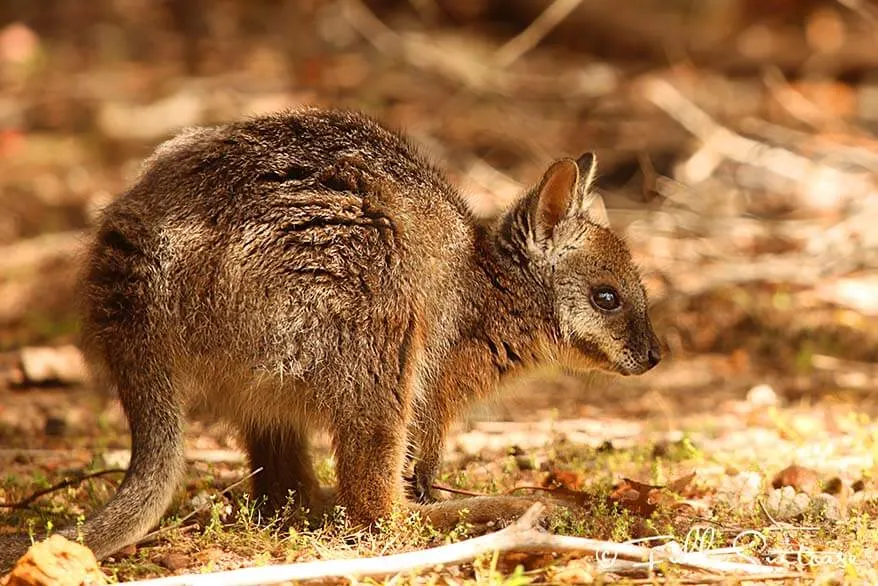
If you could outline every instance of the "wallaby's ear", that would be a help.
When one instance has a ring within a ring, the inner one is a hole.
[[[543,238],[549,237],[555,226],[564,218],[573,212],[579,203],[579,192],[578,188],[579,176],[579,166],[571,159],[562,159],[553,163],[545,173],[538,189],[535,219],[538,235]]]
[[[592,192],[591,196],[591,201],[588,205],[587,212],[590,221],[609,230],[610,224],[607,212],[603,198],[598,193]]]

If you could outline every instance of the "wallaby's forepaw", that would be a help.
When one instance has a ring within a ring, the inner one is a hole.
[[[426,469],[416,465],[413,472],[412,476],[406,478],[406,489],[409,497],[413,502],[421,504],[427,504],[435,502],[438,500],[433,493],[432,489],[432,485],[435,478],[435,471]]]

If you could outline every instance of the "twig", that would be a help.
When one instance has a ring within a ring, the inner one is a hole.
[[[454,494],[458,494],[468,496],[486,496],[485,493],[452,487],[438,483],[434,483],[430,486],[434,489]]]
[[[187,449],[184,454],[187,463],[231,464],[239,464],[244,463],[245,458],[240,451],[228,449]],[[104,461],[127,465],[130,460],[130,449],[118,449],[104,451],[102,455]]]
[[[761,510],[773,526],[777,526],[778,524],[777,520],[770,514],[765,505],[762,498],[756,500]]]
[[[435,0],[409,0],[409,3],[422,18],[429,20],[435,19],[441,12],[441,10]]]
[[[509,66],[535,47],[545,36],[561,22],[580,4],[582,0],[556,0],[547,7],[526,29],[508,41],[494,53],[494,64],[501,68],[505,68]]]
[[[110,468],[83,475],[79,475],[73,478],[69,478],[59,482],[45,489],[33,493],[28,497],[21,501],[14,503],[0,503],[0,508],[21,509],[27,508],[35,501],[41,497],[51,493],[83,482],[92,479],[118,473],[124,473],[126,469],[116,468]]]
[[[494,68],[472,59],[455,59],[453,54],[433,44],[405,37],[394,31],[386,25],[360,0],[342,0],[341,4],[342,12],[348,22],[382,53],[401,58],[410,65],[438,73],[451,80],[465,85],[474,90],[481,90],[487,87],[499,92],[505,87],[505,78]]]
[[[861,16],[864,20],[874,27],[878,25],[878,10],[868,2],[864,2],[863,0],[837,0],[838,3]]]
[[[793,117],[815,129],[819,130],[824,125],[831,124],[838,126],[838,121],[829,117],[826,112],[818,107],[799,91],[791,86],[780,69],[774,66],[765,68],[762,76],[763,82],[771,95],[777,103]]]
[[[528,552],[545,551],[590,553],[604,560],[604,568],[612,568],[612,561],[619,558],[652,563],[668,562],[690,568],[710,571],[763,576],[788,572],[782,568],[709,559],[707,555],[684,553],[678,544],[672,543],[653,549],[637,546],[584,538],[548,534],[534,528],[544,509],[542,504],[536,503],[514,524],[498,532],[461,542],[424,550],[373,558],[319,561],[295,564],[241,569],[232,571],[171,577],[126,583],[137,586],[240,586],[334,578],[356,578],[385,576],[412,572],[424,568],[464,563],[489,553],[511,551]]]

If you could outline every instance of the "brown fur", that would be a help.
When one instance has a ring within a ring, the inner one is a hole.
[[[138,539],[161,518],[183,470],[182,431],[186,409],[207,407],[241,432],[253,467],[262,467],[252,486],[271,513],[283,507],[289,495],[317,515],[334,503],[344,506],[351,521],[367,525],[388,514],[397,503],[420,510],[441,529],[454,525],[465,507],[475,523],[520,515],[531,501],[502,497],[420,505],[406,500],[403,477],[407,454],[414,459],[414,494],[427,502],[449,424],[474,400],[490,394],[503,379],[549,361],[578,369],[598,367],[627,374],[642,373],[660,360],[641,281],[623,242],[588,216],[594,157],[558,160],[535,187],[488,228],[474,222],[457,191],[402,138],[359,114],[309,109],[213,128],[189,131],[159,147],[135,185],[108,207],[99,225],[84,275],[83,347],[96,374],[119,393],[132,433],[132,459],[126,478],[111,501],[82,527],[84,542],[101,558]],[[339,481],[334,500],[318,486],[308,452],[308,436],[317,428],[331,431]],[[598,284],[614,286],[623,306],[612,312],[598,310],[591,299]]]

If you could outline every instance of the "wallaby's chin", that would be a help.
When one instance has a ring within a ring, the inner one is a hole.
[[[597,370],[613,373],[619,373],[618,367],[593,343],[581,338],[572,338],[567,346],[563,347],[558,354],[560,359],[561,366],[575,373],[580,373]]]
[[[615,367],[615,372],[624,376],[640,375],[643,374],[653,367],[647,363],[640,363],[632,365],[620,364]]]

